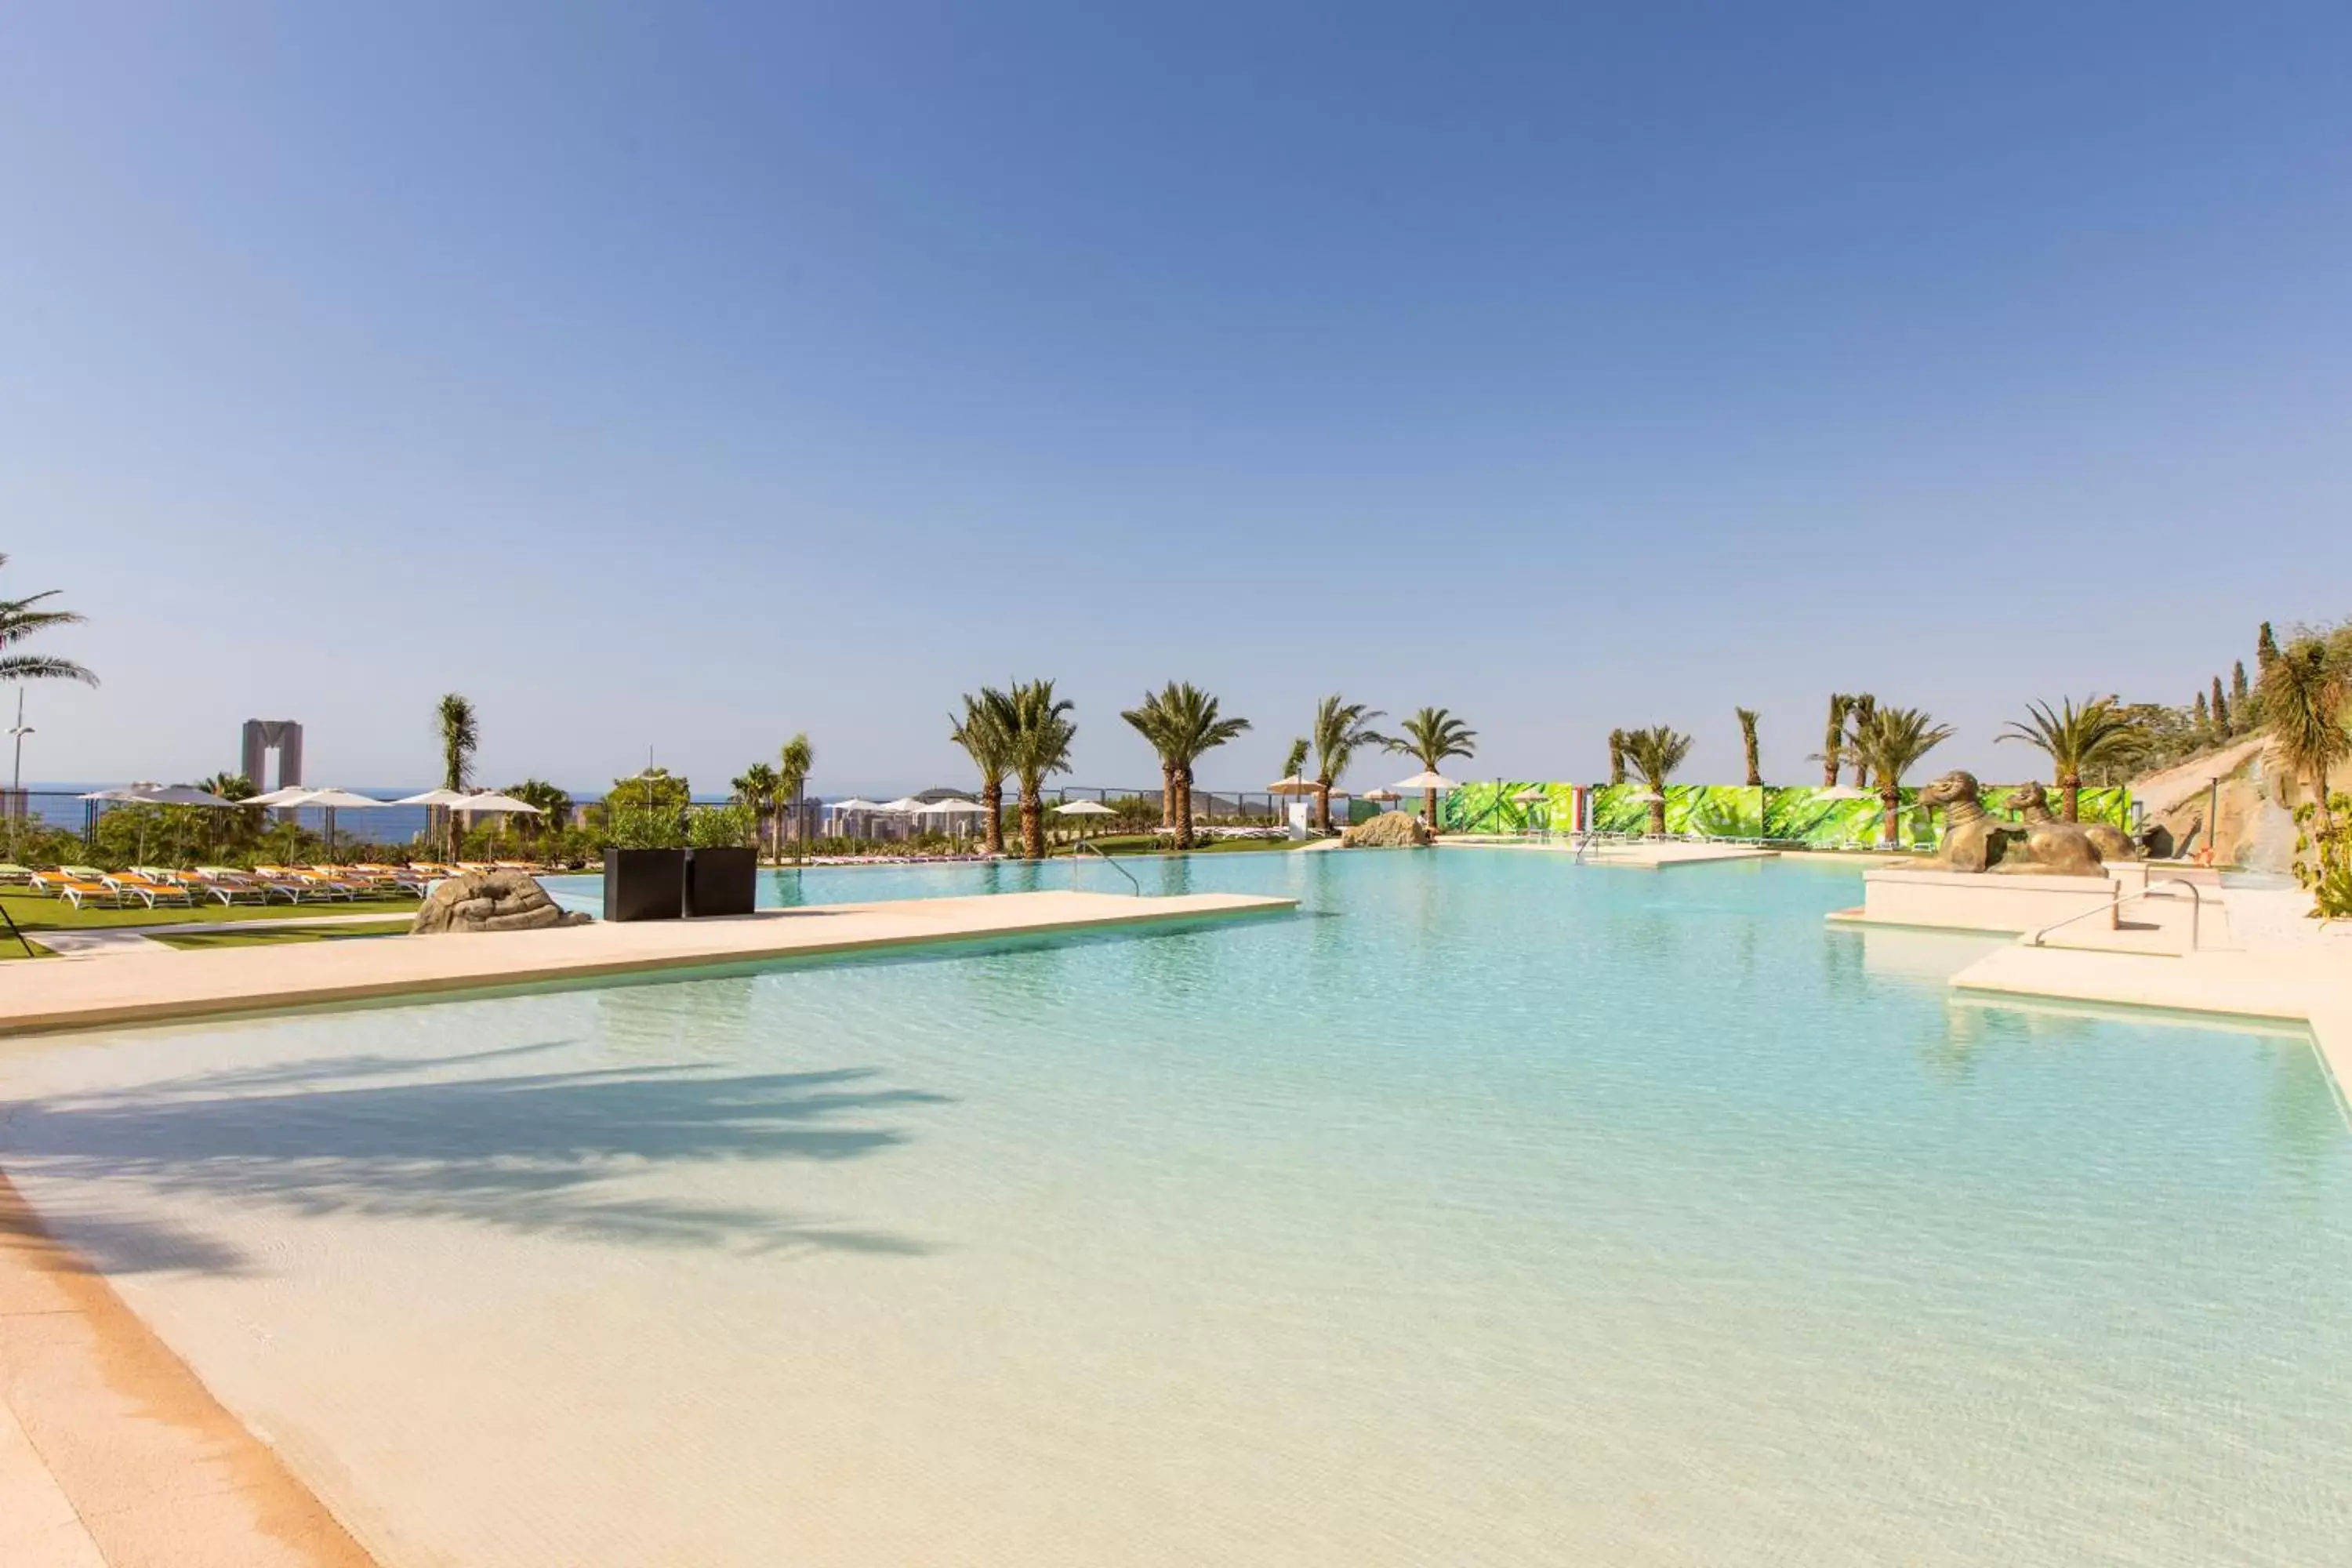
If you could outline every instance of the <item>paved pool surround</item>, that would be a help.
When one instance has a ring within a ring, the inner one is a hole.
[[[718,920],[615,923],[492,934],[423,936],[195,952],[167,952],[18,964],[0,999],[0,1037],[371,1001],[395,997],[709,969],[777,960],[1011,938],[1152,927],[1291,911],[1296,900],[1254,895],[1213,893],[1142,897],[1059,889],[771,910]]]

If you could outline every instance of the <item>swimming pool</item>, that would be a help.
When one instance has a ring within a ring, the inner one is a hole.
[[[1149,887],[1296,893],[1301,916],[1234,927],[18,1045],[0,1058],[8,1170],[230,1405],[281,1446],[386,1561],[485,1563],[2308,1563],[2330,1559],[2352,1528],[2352,1142],[2305,1037],[1957,1003],[1942,984],[1980,939],[1823,928],[1858,890],[1853,871],[1780,861],[1630,872],[1546,855],[1214,856],[1133,865]],[[801,897],[865,899],[974,890],[981,868],[799,872]]]

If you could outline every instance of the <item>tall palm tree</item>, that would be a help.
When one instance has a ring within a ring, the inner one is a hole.
[[[1760,716],[1757,711],[1736,706],[1735,712],[1741,729],[1746,769],[1746,784],[1751,787],[1762,786],[1763,781],[1760,774],[1759,763],[1758,725]]]
[[[444,768],[442,787],[455,792],[470,788],[472,763],[480,737],[477,712],[469,700],[455,692],[443,695],[436,707],[436,726],[442,750]]]
[[[1155,699],[1148,700],[1147,707],[1155,703],[1163,759],[1172,763],[1170,775],[1173,784],[1175,843],[1178,849],[1190,849],[1194,843],[1192,802],[1195,763],[1203,753],[1230,742],[1251,728],[1247,719],[1221,717],[1218,700],[1188,683],[1171,683]]]
[[[1402,721],[1401,734],[1383,742],[1389,750],[1414,756],[1429,773],[1439,773],[1445,760],[1456,756],[1467,758],[1475,754],[1475,732],[1446,709],[1424,707]],[[1437,829],[1435,788],[1424,789],[1424,821],[1433,834]]]
[[[1611,730],[1608,739],[1609,750],[1609,783],[1611,786],[1622,785],[1626,780],[1626,761],[1625,745],[1627,731],[1620,728]]]
[[[983,848],[991,856],[1003,853],[1003,782],[1011,769],[1008,722],[1011,711],[1011,699],[994,688],[983,688],[978,698],[969,693],[962,695],[963,713],[960,719],[950,714],[950,739],[967,753],[981,775],[980,797],[986,813],[983,826]]]
[[[1853,733],[1857,734],[1874,723],[1877,706],[1874,695],[1867,692],[1853,695],[1849,699],[1848,721]],[[1854,762],[1853,784],[1855,787],[1871,788],[1871,778],[1858,756]],[[1849,746],[1847,754],[1854,755]]]
[[[789,803],[792,815],[795,859],[799,858],[805,842],[803,800],[806,784],[814,763],[814,749],[805,731],[797,732],[780,747],[777,773],[777,799],[780,805]],[[778,821],[778,858],[782,857],[782,823]]]
[[[2344,669],[2329,657],[2326,646],[2316,638],[2302,638],[2262,665],[2255,702],[2274,757],[2293,773],[2308,776],[2315,789],[2314,836],[2323,841],[2333,837],[2335,826],[2328,800],[2330,770],[2352,752],[2352,734],[2346,731],[2347,703],[2352,697]]]
[[[1822,752],[1818,756],[1824,768],[1823,788],[1836,788],[1842,762],[1845,754],[1846,743],[1845,724],[1854,699],[1846,694],[1833,692],[1829,698]]]
[[[99,684],[98,678],[86,668],[62,658],[14,651],[21,643],[44,631],[83,622],[80,614],[64,610],[44,610],[34,607],[53,597],[60,590],[50,590],[16,599],[0,599],[0,680],[62,679],[78,680],[93,687]],[[9,556],[0,552],[0,567],[5,567]]]
[[[1349,703],[1340,693],[1332,693],[1319,702],[1310,732],[1318,762],[1316,777],[1318,826],[1327,832],[1331,826],[1330,794],[1350,763],[1354,752],[1366,746],[1390,744],[1389,739],[1372,728],[1371,721],[1385,715],[1363,703]]]
[[[1643,776],[1649,794],[1654,797],[1649,803],[1649,831],[1652,837],[1663,837],[1666,831],[1664,793],[1673,773],[1684,763],[1693,742],[1693,737],[1663,725],[1624,732],[1625,757]]]
[[[1178,764],[1171,724],[1164,699],[1176,689],[1171,682],[1167,693],[1148,693],[1135,709],[1121,710],[1120,717],[1152,747],[1160,763],[1162,777],[1160,798],[1162,827],[1173,828],[1178,822],[1176,795]]]
[[[1286,754],[1281,777],[1286,779],[1301,776],[1311,749],[1311,743],[1307,737],[1295,737]]]
[[[1069,716],[1075,704],[1055,698],[1052,679],[1042,679],[1016,684],[1008,695],[1003,716],[1009,770],[1018,782],[1020,816],[1024,855],[1033,860],[1045,855],[1042,788],[1046,776],[1069,770],[1076,727]]]
[[[1866,724],[1858,719],[1850,748],[1859,778],[1874,776],[1884,812],[1883,839],[1890,848],[1900,844],[1900,782],[1903,775],[1932,749],[1955,732],[1950,727],[1936,723],[1925,710],[1897,708],[1876,709],[1874,703]]]
[[[2061,792],[2063,820],[2078,822],[2079,795],[2084,782],[2082,776],[2133,729],[2130,721],[2105,699],[2087,697],[2080,709],[2067,698],[2055,711],[2045,703],[2029,703],[2029,720],[2011,722],[1996,741],[2021,741],[2044,752],[2052,760],[2054,783]]]
[[[779,795],[779,776],[775,769],[763,761],[752,764],[730,782],[736,798],[753,812],[759,836],[764,840],[770,838]],[[779,850],[774,858],[782,858]]]

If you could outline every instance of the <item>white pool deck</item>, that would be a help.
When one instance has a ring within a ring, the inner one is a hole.
[[[11,964],[0,990],[0,1037],[548,983],[590,980],[947,943],[1153,927],[1293,910],[1294,900],[1222,893],[1142,897],[1066,890],[1042,891],[779,910],[728,919],[613,923],[488,935],[442,935],[184,952],[168,949]]]

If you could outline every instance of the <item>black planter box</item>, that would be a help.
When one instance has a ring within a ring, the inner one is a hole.
[[[682,849],[614,849],[604,850],[604,921],[618,921],[678,919],[682,911],[688,852]]]
[[[745,915],[752,913],[756,900],[757,851],[748,847],[694,848],[686,852],[684,912],[688,918]]]

